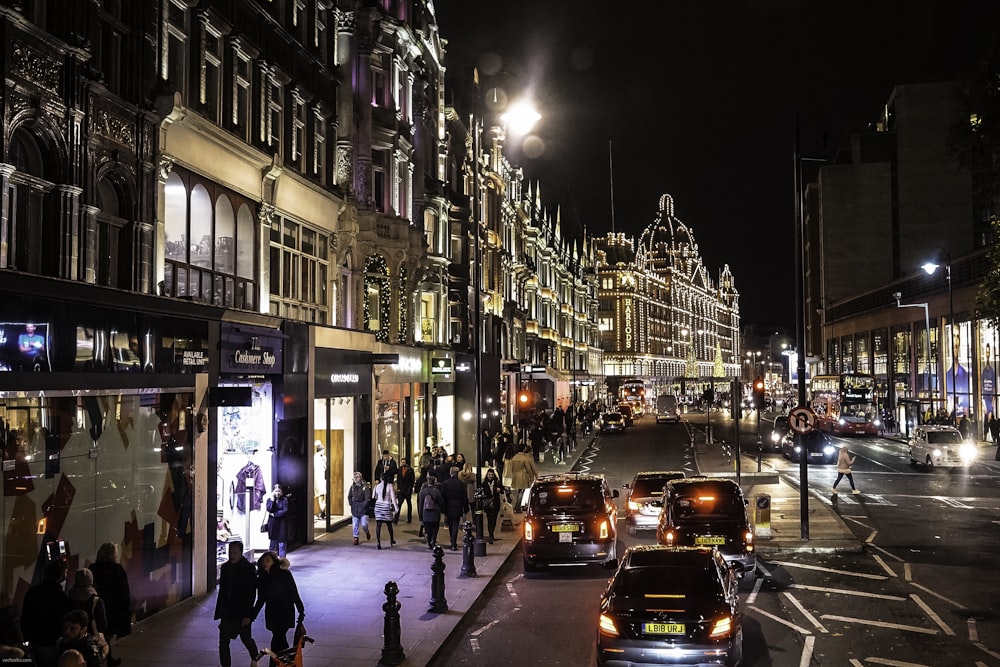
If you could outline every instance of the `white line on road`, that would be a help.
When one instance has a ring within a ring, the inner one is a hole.
[[[821,618],[828,620],[836,620],[848,623],[855,623],[890,629],[903,630],[907,631],[934,635],[939,634],[937,630],[906,625],[889,623],[858,618],[840,616],[836,615],[822,615]]]
[[[888,573],[890,577],[897,577],[897,575],[880,556],[876,554],[872,554],[872,558]]]
[[[904,577],[907,582],[912,582],[912,573],[911,566],[909,562],[904,562]]]
[[[991,650],[984,645],[980,642],[975,642],[974,645],[992,657],[1000,659],[1000,654],[995,651]]]
[[[946,635],[955,636],[955,632],[920,598],[917,594],[911,594],[911,597],[938,626],[942,628]]]
[[[970,641],[974,642],[978,642],[978,632],[975,618],[971,617],[967,619],[967,627]]]
[[[919,589],[952,605],[957,608],[964,608],[964,605],[948,598],[922,585],[915,582],[910,582],[913,586]]]
[[[973,507],[965,504],[954,498],[939,496],[932,496],[931,498],[935,499],[949,506],[954,508],[965,509],[973,509]]]
[[[928,667],[920,663],[912,663],[882,658],[870,657],[865,661],[881,665],[886,665],[890,667]]]
[[[804,635],[811,635],[811,632],[807,629],[790,622],[755,606],[748,606],[747,609],[754,611],[754,612],[769,618],[790,628]]]
[[[810,635],[805,638],[803,650],[800,660],[799,667],[810,667],[815,641],[815,636]]]
[[[864,667],[863,663],[855,658],[851,658],[849,661],[852,666],[853,667]]]
[[[867,545],[879,551],[889,558],[893,559],[902,563],[903,559],[896,555],[877,545],[870,544]]]
[[[786,591],[782,593],[799,611],[816,629],[823,633],[828,633],[828,631],[809,611],[808,612],[796,598]]]
[[[746,602],[749,605],[754,604],[758,593],[762,586],[764,579],[763,577],[759,577],[755,580],[753,588],[751,592],[748,596]]]
[[[514,611],[519,610],[520,606],[519,600],[512,582],[507,582],[506,586],[508,593],[514,602]]]
[[[824,567],[784,561],[774,561],[775,564],[789,567],[813,570],[863,578],[879,580],[888,580],[887,576],[881,575],[861,573]]]
[[[477,637],[484,632],[494,625],[499,623],[499,619],[495,619],[477,630],[471,633],[473,637]]]
[[[873,544],[874,540],[877,535],[879,531],[876,529],[871,532],[867,538],[866,537],[865,544],[869,545]]]
[[[790,587],[818,592],[848,595],[866,597],[894,601],[906,601],[908,598],[896,596],[843,589],[813,586],[801,584],[791,584]]]
[[[842,518],[852,521],[857,524],[865,528],[870,528],[870,526],[862,520],[867,517],[855,517],[843,515]]]

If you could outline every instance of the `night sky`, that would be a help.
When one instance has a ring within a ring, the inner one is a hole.
[[[793,146],[795,119],[798,114],[803,155],[827,158],[878,119],[894,85],[970,78],[988,53],[1000,15],[1000,0],[918,0],[880,1],[746,0],[742,1],[654,0],[615,3],[586,0],[510,0],[493,4],[475,0],[435,0],[438,22],[447,46],[448,83],[453,91],[471,87],[473,67],[479,66],[483,89],[523,90],[543,115],[531,138],[509,144],[508,156],[532,179],[540,179],[545,206],[561,205],[564,230],[585,226],[591,236],[615,230],[638,236],[653,220],[661,193],[673,194],[676,216],[692,229],[707,267],[717,281],[719,269],[728,262],[734,273],[743,323],[793,327]],[[613,157],[614,214],[612,219],[609,143]]]

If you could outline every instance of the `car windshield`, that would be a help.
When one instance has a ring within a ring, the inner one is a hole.
[[[960,433],[956,431],[929,431],[927,434],[927,442],[933,444],[958,444],[962,443],[962,438]]]
[[[718,584],[709,571],[703,568],[685,567],[658,566],[654,567],[639,567],[623,570],[616,579],[613,593],[626,596],[665,596],[704,597],[712,594],[718,589]]]
[[[673,505],[676,517],[681,520],[709,520],[713,519],[740,520],[744,519],[744,506],[740,499],[734,495],[710,492],[708,493],[679,496],[674,500]]]
[[[536,514],[579,513],[588,513],[596,511],[603,507],[603,497],[599,489],[591,485],[579,485],[568,484],[564,485],[546,485],[536,489],[531,498],[531,509]]]

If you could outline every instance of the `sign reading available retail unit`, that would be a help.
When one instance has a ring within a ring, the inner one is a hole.
[[[254,374],[273,374],[282,372],[282,339],[277,331],[243,326],[224,326],[222,332],[222,348],[221,371],[225,373]]]

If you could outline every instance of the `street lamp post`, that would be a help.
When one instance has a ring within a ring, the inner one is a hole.
[[[953,288],[951,258],[949,253],[944,254],[949,304],[949,323],[951,327],[951,339],[956,335],[956,327],[954,319]],[[957,372],[958,360],[956,355],[956,351],[953,346],[950,372],[951,376],[951,390],[952,396],[951,413],[953,421],[957,420],[958,414],[957,387]],[[921,266],[928,275],[932,275],[941,265],[933,261],[929,261]]]

